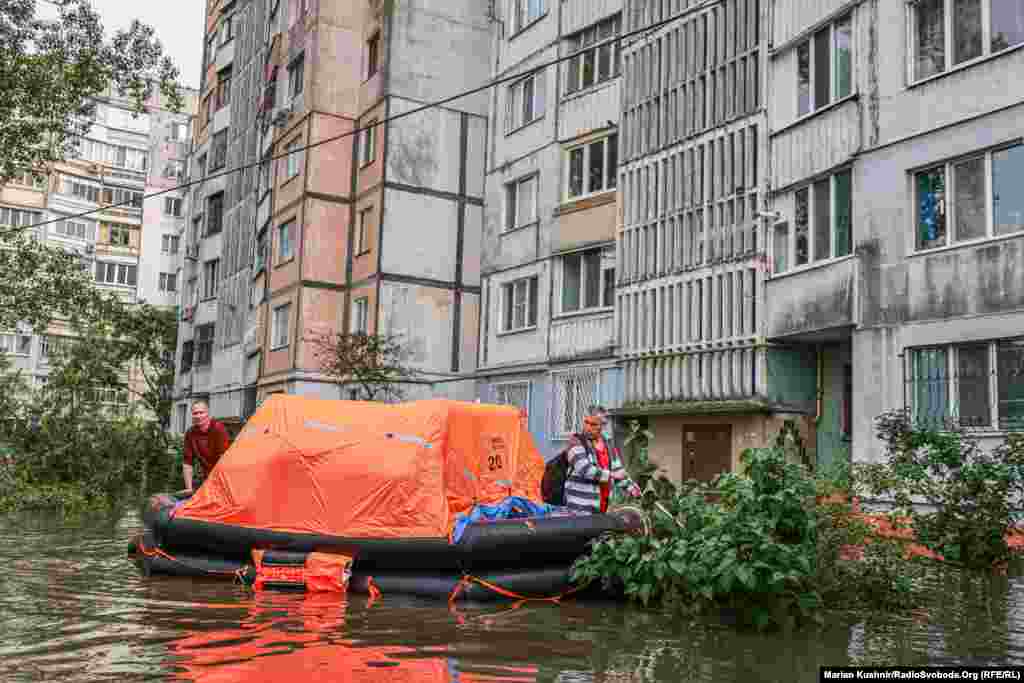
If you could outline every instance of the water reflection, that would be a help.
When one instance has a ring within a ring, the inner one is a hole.
[[[904,615],[831,614],[821,631],[780,634],[742,633],[723,621],[691,623],[667,614],[609,602],[567,602],[560,606],[546,604],[461,606],[453,613],[443,603],[388,595],[369,605],[365,597],[252,592],[222,580],[143,579],[123,555],[140,522],[133,516],[122,520],[96,519],[71,524],[39,516],[0,523],[0,681],[126,681],[163,680],[226,683],[237,681],[332,681],[546,683],[817,680],[818,666],[850,664],[1024,664],[1024,594],[1020,578],[937,573],[929,579],[935,598],[926,608]]]

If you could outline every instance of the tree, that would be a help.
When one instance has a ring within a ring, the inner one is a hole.
[[[413,381],[421,374],[409,365],[410,353],[398,335],[372,335],[360,332],[352,333],[336,333],[327,332],[315,334],[308,339],[314,345],[314,355],[320,363],[321,371],[356,391],[355,398],[359,400],[393,402],[402,400],[406,394],[401,384]]]
[[[51,20],[37,17],[37,0],[3,0],[0,4],[0,81],[3,85],[4,97],[0,99],[0,185],[27,169],[40,172],[49,164],[67,158],[74,150],[78,138],[89,130],[96,112],[95,98],[105,94],[112,88],[130,100],[136,114],[145,112],[145,104],[159,88],[171,110],[179,111],[184,101],[177,85],[179,71],[163,53],[163,49],[152,28],[135,20],[127,30],[119,31],[107,40],[99,16],[87,0],[47,0],[48,5],[56,7],[57,17]]]

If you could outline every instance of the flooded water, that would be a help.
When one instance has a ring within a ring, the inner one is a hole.
[[[932,605],[905,617],[832,614],[823,629],[791,635],[742,633],[721,622],[690,623],[667,614],[614,603],[577,602],[449,609],[446,604],[385,594],[372,604],[365,598],[253,592],[229,582],[141,576],[124,554],[130,537],[141,528],[133,514],[117,521],[57,522],[36,516],[0,522],[0,681],[201,681],[221,683],[261,681],[308,681],[452,683],[752,681],[815,681],[821,665],[1024,664],[1024,580],[1004,577],[980,580],[953,574],[934,581]]]

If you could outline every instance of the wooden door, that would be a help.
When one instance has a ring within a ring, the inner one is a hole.
[[[699,425],[683,427],[683,452],[682,475],[683,481],[693,479],[703,482],[710,482],[718,475],[731,470],[732,456],[731,425]]]

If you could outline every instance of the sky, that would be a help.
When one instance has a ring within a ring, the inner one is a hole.
[[[166,52],[180,70],[180,84],[193,88],[198,88],[203,49],[203,37],[205,0],[91,0],[92,6],[99,14],[108,36],[118,29],[127,28],[135,18],[153,27]],[[47,3],[37,0],[37,11],[44,16]]]

